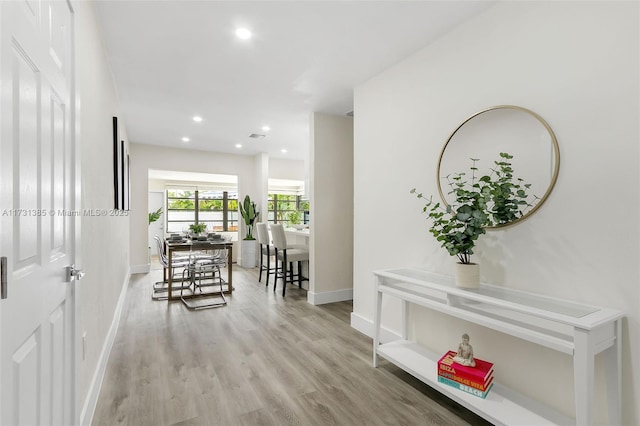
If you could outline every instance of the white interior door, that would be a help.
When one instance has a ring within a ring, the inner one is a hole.
[[[0,425],[66,425],[75,423],[74,416],[74,303],[72,289],[66,278],[66,267],[73,263],[75,249],[74,232],[75,220],[74,209],[75,186],[73,180],[75,123],[72,43],[73,39],[73,11],[67,1],[24,0],[0,2],[0,255],[7,258],[7,298],[0,301]]]

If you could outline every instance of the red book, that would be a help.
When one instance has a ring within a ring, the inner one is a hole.
[[[476,363],[475,367],[465,366],[462,365],[453,361],[453,357],[458,353],[454,351],[449,351],[444,355],[442,356],[438,362],[438,374],[440,375],[449,374],[445,377],[451,379],[451,376],[469,380],[471,382],[481,385],[486,386],[492,375],[494,364],[474,357],[475,363]]]

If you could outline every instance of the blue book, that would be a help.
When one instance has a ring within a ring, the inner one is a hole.
[[[460,390],[471,394],[479,397],[485,399],[487,395],[491,389],[494,383],[490,383],[490,384],[486,391],[482,391],[480,390],[463,384],[449,379],[445,377],[438,375],[438,382],[448,385]]]

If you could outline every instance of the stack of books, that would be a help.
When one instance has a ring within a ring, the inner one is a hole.
[[[484,399],[489,392],[493,384],[493,371],[494,364],[474,357],[476,363],[475,367],[466,366],[456,363],[453,359],[456,355],[456,351],[449,351],[438,360],[438,382],[451,386]]]

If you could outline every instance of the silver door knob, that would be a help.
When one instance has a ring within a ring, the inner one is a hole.
[[[71,265],[66,268],[67,270],[67,275],[66,273],[67,278],[66,281],[69,282],[76,280],[78,281],[82,279],[85,273],[83,270],[75,268],[75,265]]]

